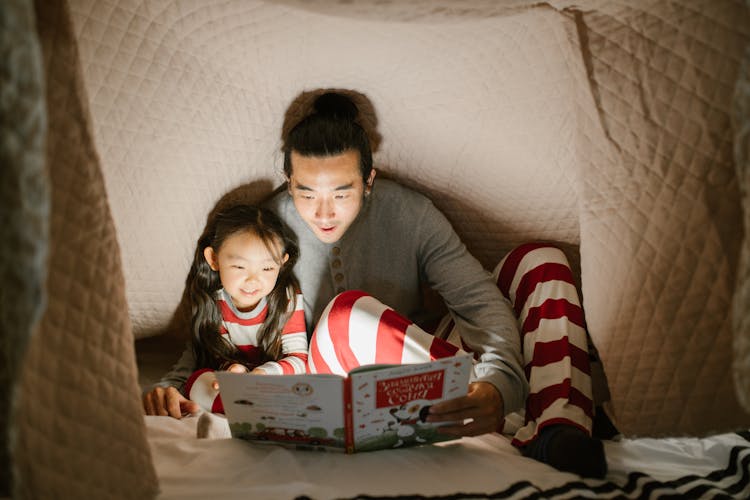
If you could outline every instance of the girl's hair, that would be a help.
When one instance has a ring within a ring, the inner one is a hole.
[[[218,271],[212,270],[204,256],[204,249],[211,246],[217,253],[228,236],[244,232],[252,232],[263,242],[280,267],[276,285],[267,297],[268,315],[258,333],[258,340],[262,361],[276,360],[281,357],[281,331],[296,306],[296,295],[299,285],[293,274],[293,268],[299,256],[298,245],[293,235],[272,211],[249,205],[236,205],[216,213],[209,221],[197,244],[192,265],[186,280],[186,289],[191,309],[191,339],[197,367],[219,369],[230,363],[246,364],[247,360],[240,351],[219,333],[223,318],[216,304],[216,292],[222,288]],[[284,253],[288,255],[288,260],[283,262]]]
[[[364,183],[369,178],[373,165],[370,141],[364,129],[356,121],[359,114],[358,108],[350,98],[342,94],[334,92],[326,92],[315,99],[313,112],[303,119],[289,132],[282,149],[284,153],[284,172],[288,179],[292,175],[291,154],[293,150],[304,156],[316,156],[320,157],[337,155],[352,149],[359,152],[361,173]]]

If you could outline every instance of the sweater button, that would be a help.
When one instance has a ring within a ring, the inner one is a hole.
[[[344,292],[345,290],[345,288],[340,286],[340,287],[337,288],[337,293],[339,294]]]
[[[343,279],[344,278],[343,274],[339,273],[337,274],[336,274],[334,278],[336,282],[340,283]]]
[[[340,255],[341,251],[340,247],[333,247],[332,249],[332,253],[335,257],[336,256]]]
[[[339,259],[334,259],[331,264],[334,269],[337,269],[341,267],[341,260]]]

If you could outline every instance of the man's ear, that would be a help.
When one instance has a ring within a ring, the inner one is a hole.
[[[213,271],[218,271],[218,264],[216,256],[216,253],[213,248],[209,246],[209,247],[204,248],[204,257],[206,261],[210,267]]]
[[[373,168],[370,173],[367,180],[366,180],[364,188],[364,196],[367,197],[370,195],[372,190],[374,179],[376,175],[376,170]]]

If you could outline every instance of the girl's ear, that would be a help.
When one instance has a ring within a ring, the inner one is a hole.
[[[216,256],[216,253],[212,247],[208,246],[208,247],[204,248],[204,257],[206,261],[210,267],[213,271],[218,271],[218,264]]]
[[[285,253],[282,259],[282,265],[286,263],[289,259],[289,254],[287,253]]]

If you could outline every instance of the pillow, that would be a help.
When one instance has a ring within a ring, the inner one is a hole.
[[[749,10],[742,3],[724,2],[721,8],[697,8],[682,4],[655,3],[630,5],[592,2],[596,9],[579,13],[570,32],[579,42],[590,85],[580,89],[593,102],[597,112],[584,111],[580,133],[581,251],[583,298],[589,329],[602,358],[610,386],[616,423],[625,435],[694,435],[749,427],[750,415],[739,406],[732,378],[732,304],[742,238],[739,182],[734,168],[730,114],[739,61],[750,34]]]

